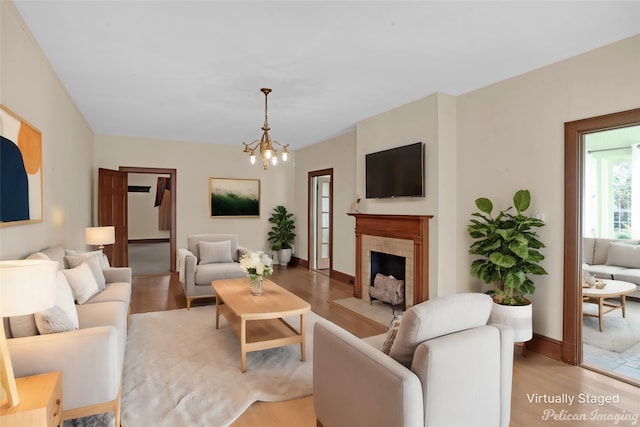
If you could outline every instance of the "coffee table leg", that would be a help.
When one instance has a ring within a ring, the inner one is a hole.
[[[598,312],[599,324],[599,328],[600,332],[603,332],[603,298],[598,298]]]
[[[216,296],[216,329],[219,329],[219,315],[220,317],[219,303],[220,297],[218,296]]]
[[[246,372],[246,350],[245,348],[247,336],[246,338],[246,321],[245,319],[241,319],[240,343],[241,359],[241,372],[244,373]]]
[[[306,334],[305,329],[305,325],[306,315],[301,313],[300,318],[300,323],[301,345],[301,361],[305,362],[306,358],[306,349],[305,338]]]
[[[626,316],[625,303],[626,299],[626,295],[621,295],[620,297],[621,301],[621,305],[622,315],[624,319]]]

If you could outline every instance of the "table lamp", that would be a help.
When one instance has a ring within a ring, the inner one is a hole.
[[[103,251],[104,245],[111,244],[115,242],[115,226],[103,226],[101,227],[87,227],[85,230],[85,243],[89,245],[97,245]]]
[[[56,279],[57,263],[53,261],[35,260],[13,260],[11,261],[0,261],[0,317],[6,317],[32,314],[54,306],[56,302]],[[8,403],[10,407],[18,405],[19,401],[15,378],[7,344],[4,327],[4,321],[0,321],[0,379],[8,398]]]

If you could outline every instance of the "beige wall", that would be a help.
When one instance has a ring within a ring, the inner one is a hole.
[[[308,173],[333,167],[334,204],[333,209],[334,226],[333,233],[333,269],[343,273],[353,275],[355,271],[355,220],[347,215],[351,204],[356,199],[355,190],[355,132],[351,132],[324,142],[296,150],[295,183],[295,204],[297,241],[296,254],[300,258],[308,260]]]
[[[296,155],[291,155],[288,161],[269,168],[266,172],[258,165],[250,165],[247,153],[243,153],[241,145],[225,145],[114,136],[96,135],[95,140],[95,157],[96,183],[98,168],[117,169],[121,166],[176,169],[177,193],[177,248],[186,247],[187,235],[199,233],[238,233],[240,245],[256,250],[268,248],[267,233],[270,227],[267,221],[273,208],[281,203],[291,209],[293,205],[293,169]],[[261,187],[260,218],[211,218],[209,214],[208,193],[208,177],[259,179]]]
[[[466,251],[470,243],[465,228],[471,213],[475,211],[474,200],[478,197],[490,197],[497,206],[509,206],[514,192],[519,189],[529,189],[532,193],[531,214],[543,213],[547,224],[539,233],[547,247],[543,252],[546,257],[543,264],[549,275],[535,277],[537,291],[533,297],[534,332],[556,339],[562,339],[563,274],[564,122],[640,107],[640,35],[631,38],[552,65],[457,97],[458,133],[458,180],[457,191],[458,251],[459,291],[477,291],[481,285],[467,274],[471,260]]]
[[[128,240],[169,238],[170,234],[169,230],[159,230],[159,207],[154,206],[156,197],[157,181],[159,176],[168,177],[168,175],[130,173],[128,176],[128,186],[150,186],[150,192],[128,192]]]
[[[0,259],[11,259],[22,258],[30,253],[51,245],[64,243],[69,248],[84,249],[84,228],[91,225],[91,173],[93,154],[93,136],[92,131],[59,81],[41,50],[11,2],[1,1],[0,5],[1,19],[0,102],[42,132],[43,156],[43,222],[0,228]]]

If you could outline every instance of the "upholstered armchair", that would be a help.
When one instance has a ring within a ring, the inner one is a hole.
[[[362,340],[330,322],[317,322],[314,327],[313,383],[314,407],[319,426],[328,427],[413,427],[418,426],[441,427],[509,427],[513,360],[513,333],[511,329],[498,325],[487,325],[492,303],[488,295],[468,293],[440,297],[411,307],[404,313],[397,330],[369,339]],[[381,350],[396,333],[388,355]]]
[[[212,280],[232,278],[246,277],[246,273],[240,268],[239,259],[243,254],[252,252],[245,248],[238,246],[238,237],[234,234],[198,234],[188,236],[187,249],[180,249],[178,255],[178,267],[180,279],[185,295],[187,303],[187,309],[190,309],[191,301],[195,299],[216,296],[211,284]]]

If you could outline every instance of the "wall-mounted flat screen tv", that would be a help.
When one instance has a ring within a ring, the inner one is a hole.
[[[422,142],[411,144],[382,151],[372,153],[365,155],[366,181],[366,198],[416,197],[424,197],[424,146]]]

